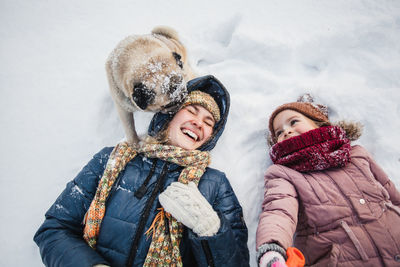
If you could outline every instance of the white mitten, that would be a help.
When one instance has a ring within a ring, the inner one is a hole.
[[[92,267],[111,267],[108,265],[101,264],[97,264]]]
[[[165,211],[171,214],[175,219],[191,229],[199,236],[211,236],[217,233],[220,227],[220,220],[217,214],[212,207],[200,192],[194,182],[190,182],[187,185],[179,182],[174,182],[166,188],[166,190],[159,195],[159,200]]]
[[[282,255],[278,252],[274,251],[268,251],[260,258],[259,265],[261,267],[273,267],[278,266],[287,267],[285,260]]]

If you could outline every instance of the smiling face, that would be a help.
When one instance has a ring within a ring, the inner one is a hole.
[[[194,150],[198,148],[206,142],[211,136],[213,132],[213,128],[215,124],[215,121],[211,113],[201,105],[188,105],[177,112],[169,124],[168,129],[168,144],[176,146],[183,148],[187,150]]]
[[[305,116],[297,111],[287,109],[277,114],[273,122],[273,129],[278,142],[280,142],[294,136],[296,136],[314,129],[319,128],[314,121]]]

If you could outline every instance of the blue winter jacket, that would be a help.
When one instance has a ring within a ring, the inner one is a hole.
[[[46,219],[33,238],[40,248],[41,256],[46,266],[92,266],[96,264],[104,264],[112,266],[142,266],[146,257],[151,241],[144,233],[150,226],[160,206],[158,196],[168,185],[177,180],[182,169],[180,166],[157,159],[147,158],[140,154],[127,164],[126,168],[122,171],[114,185],[106,204],[106,212],[102,222],[95,251],[89,247],[82,237],[84,226],[82,222],[96,191],[99,180],[103,173],[112,148],[104,148],[83,168],[76,178],[67,184],[66,188],[46,213]],[[211,168],[207,168],[198,185],[200,191],[220,217],[221,226],[217,234],[211,237],[199,237],[192,230],[185,228],[180,248],[184,266],[249,266],[249,260],[247,241],[247,229],[243,219],[242,209],[224,173]],[[221,110],[221,119],[214,127],[214,138],[202,146],[201,150],[208,150],[212,148],[223,131],[229,109],[229,95],[221,83],[212,76],[206,76],[188,82],[188,90],[202,90],[214,96]],[[155,115],[149,127],[149,134],[154,134],[161,130],[168,123],[172,116],[160,113]]]

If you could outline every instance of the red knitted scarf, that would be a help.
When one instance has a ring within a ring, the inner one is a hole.
[[[350,142],[346,135],[345,131],[341,128],[336,126],[324,126],[285,140],[273,145],[270,151],[270,156],[274,164],[280,164],[301,172],[317,171],[335,167],[343,167],[350,159]]]

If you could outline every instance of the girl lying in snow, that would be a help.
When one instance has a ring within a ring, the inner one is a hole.
[[[209,150],[213,148],[223,131],[229,111],[229,94],[221,83],[211,75],[189,81],[187,88],[190,93],[176,114],[155,114],[149,128],[150,141],[136,148],[131,147],[126,143],[120,143],[114,149],[106,148],[99,152],[66,188],[46,214],[46,219],[34,237],[35,242],[39,245],[43,261],[48,266],[214,266],[248,266],[247,229],[243,220],[242,209],[224,173],[208,167],[210,160]]]
[[[270,266],[274,263],[280,266],[285,266],[286,249],[293,244],[304,253],[307,266],[400,266],[400,194],[384,172],[363,147],[350,145],[350,140],[355,140],[361,135],[361,126],[355,123],[342,122],[335,126],[329,121],[326,107],[312,103],[312,98],[308,94],[297,102],[281,105],[271,115],[269,121],[270,139],[271,143],[270,156],[274,164],[269,167],[265,175],[265,192],[257,232],[257,254],[260,266]]]

